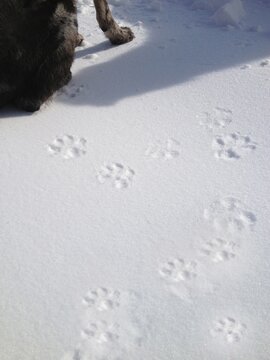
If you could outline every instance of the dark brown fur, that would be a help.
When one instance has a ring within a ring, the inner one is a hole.
[[[70,70],[74,57],[75,47],[82,41],[82,37],[78,34],[78,30],[75,0],[0,0],[0,107],[8,103],[14,103],[17,107],[31,112],[39,110],[40,106],[57,90],[68,83],[71,78]],[[121,44],[132,40],[134,36],[129,28],[120,28],[114,21],[106,0],[94,0],[99,25],[112,44]]]

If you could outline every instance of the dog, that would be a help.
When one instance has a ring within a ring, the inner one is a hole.
[[[69,82],[72,76],[70,69],[74,59],[75,48],[83,42],[83,38],[78,32],[76,0],[0,0],[0,107],[12,103],[18,108],[30,112],[38,111],[43,103],[47,101],[54,93]],[[112,44],[119,45],[131,41],[135,36],[129,27],[120,27],[115,21],[106,0],[94,0],[97,21],[101,29]]]

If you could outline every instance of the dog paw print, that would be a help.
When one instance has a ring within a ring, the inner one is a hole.
[[[233,318],[229,317],[225,317],[225,318],[220,319],[215,322],[213,328],[210,332],[212,336],[217,337],[215,336],[220,336],[229,343],[235,343],[240,341],[245,333],[246,333],[247,327],[245,324],[238,321]]]
[[[222,129],[228,126],[232,121],[232,111],[228,109],[217,107],[211,112],[205,112],[200,118],[199,124],[204,127],[208,130],[213,131],[216,129]]]
[[[179,259],[177,258],[169,261],[161,265],[159,271],[160,275],[166,280],[172,282],[189,281],[193,279],[197,276],[197,270],[196,272],[197,263],[194,261],[187,261],[183,259]]]
[[[208,257],[212,262],[217,263],[224,262],[228,261],[236,257],[235,250],[236,245],[235,243],[231,241],[227,241],[219,238],[217,238],[205,243],[200,250],[201,254],[202,255]]]
[[[252,230],[256,223],[256,216],[249,210],[246,207],[241,201],[235,198],[231,197],[225,197],[212,203],[209,208],[204,210],[204,219],[208,222],[218,231],[232,233],[237,233],[241,232],[245,230]]]
[[[260,65],[261,67],[265,67],[270,66],[270,59],[266,59],[262,61],[261,61]]]
[[[68,97],[70,98],[74,98],[80,95],[85,89],[85,85],[78,85],[74,83],[69,83],[69,84],[62,88],[59,93],[61,94],[59,95],[63,94]]]
[[[86,143],[87,143],[86,139],[82,138],[75,137],[71,135],[65,135],[61,137],[57,137],[51,144],[47,145],[47,151],[52,155],[56,155],[60,156],[65,159],[70,159],[77,158],[81,156],[86,154]]]
[[[180,153],[180,144],[177,140],[169,138],[166,142],[157,141],[153,143],[150,143],[145,153],[146,156],[151,157],[155,159],[172,159],[178,157]]]
[[[215,157],[219,159],[224,160],[230,161],[239,159],[248,152],[255,150],[257,144],[251,140],[250,136],[243,136],[238,133],[234,133],[226,135],[220,135],[215,137],[212,143],[212,148],[214,152]]]
[[[99,311],[107,311],[112,310],[118,307],[120,303],[120,292],[117,290],[113,290],[105,288],[98,288],[95,290],[89,291],[83,299],[83,303],[88,307],[93,308]]]
[[[119,339],[118,328],[119,330],[119,325],[115,323],[108,323],[104,320],[100,320],[95,323],[92,323],[86,328],[81,333],[82,337],[100,344],[117,341]]]
[[[243,64],[245,65],[241,65],[240,68],[242,70],[250,69],[253,67],[249,64]]]
[[[89,54],[84,56],[83,59],[90,60],[94,62],[95,61],[99,58],[99,55],[95,53],[91,54]]]
[[[135,174],[134,170],[128,167],[118,163],[111,163],[113,164],[109,164],[102,166],[97,176],[98,181],[103,184],[104,183],[108,181],[111,182],[111,183],[114,188],[121,189],[128,188],[131,184],[133,180],[133,178]]]

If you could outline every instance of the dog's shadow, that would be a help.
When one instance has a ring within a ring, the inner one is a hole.
[[[88,55],[95,54],[111,49],[112,47],[109,41],[106,40],[101,43],[90,47],[91,48],[81,48],[79,47],[75,54],[75,59],[83,58],[84,57]]]
[[[0,120],[6,118],[16,118],[30,116],[33,114],[31,113],[29,113],[22,110],[17,109],[13,106],[11,105],[7,105],[0,109]]]

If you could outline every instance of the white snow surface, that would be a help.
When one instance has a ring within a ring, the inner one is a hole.
[[[0,111],[0,202],[1,208],[0,225],[0,360],[270,360],[270,309],[270,191],[269,151],[270,147],[270,2],[257,0],[149,1],[114,0],[111,7],[118,22],[132,27],[136,35],[134,42],[118,47],[111,46],[97,26],[92,1],[82,0],[78,2],[80,31],[85,37],[84,46],[77,49],[72,81],[37,113],[31,115],[8,108]]]

